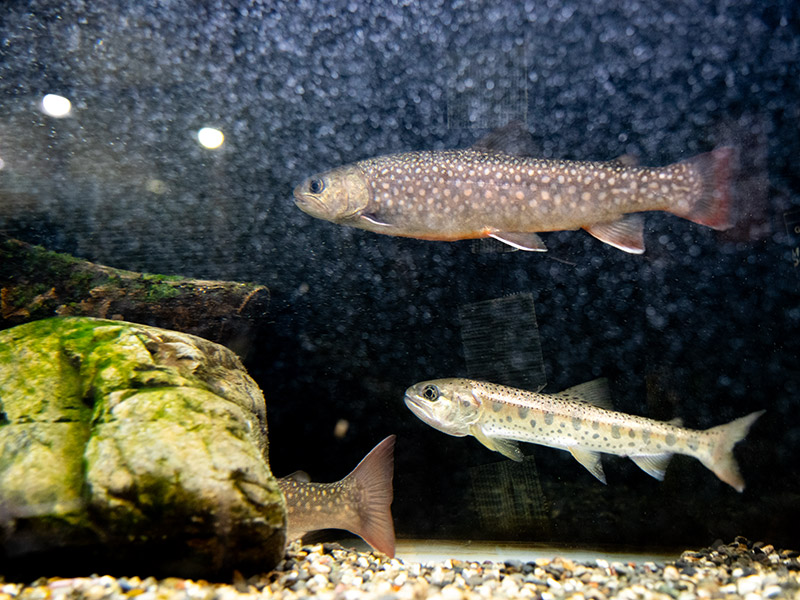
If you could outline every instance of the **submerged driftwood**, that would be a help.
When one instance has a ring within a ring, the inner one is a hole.
[[[12,239],[0,239],[0,329],[52,316],[86,316],[135,322],[190,333],[222,344],[242,353],[252,328],[266,314],[270,297],[268,288],[262,285],[225,281],[200,280],[127,271],[96,264]]]

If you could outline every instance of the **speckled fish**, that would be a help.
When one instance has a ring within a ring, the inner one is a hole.
[[[491,237],[522,250],[545,251],[546,247],[536,232],[583,229],[604,242],[625,251],[638,254],[644,251],[643,222],[640,211],[666,211],[699,224],[722,230],[729,228],[730,165],[734,149],[725,147],[664,167],[633,166],[630,160],[595,162],[538,159],[527,156],[529,144],[516,143],[520,136],[531,136],[515,122],[491,134],[470,149],[410,152],[368,159],[312,176],[294,190],[295,204],[310,216],[379,233],[430,240],[455,240]]]
[[[445,433],[459,437],[473,434],[483,445],[516,461],[523,460],[517,441],[538,444],[568,451],[601,482],[606,483],[600,457],[601,453],[630,457],[645,472],[661,481],[673,453],[695,457],[721,480],[741,493],[745,485],[732,452],[733,446],[744,438],[755,421],[764,411],[755,412],[726,424],[701,431],[681,427],[679,421],[663,422],[611,410],[605,380],[601,379],[582,384],[556,394],[535,393],[499,385],[464,379],[440,379],[416,384],[406,391],[405,402],[409,409],[424,422]]]
[[[296,539],[311,531],[330,528],[347,530],[359,536],[375,549],[391,557],[395,551],[395,537],[390,506],[393,499],[393,452],[396,436],[390,435],[368,453],[350,474],[336,483],[317,483],[300,481],[295,477],[280,478],[278,482],[285,499],[287,510],[287,540]]]

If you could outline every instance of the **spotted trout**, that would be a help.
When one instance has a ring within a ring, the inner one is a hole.
[[[611,410],[606,382],[602,379],[582,384],[556,394],[535,393],[499,385],[464,379],[441,379],[414,384],[405,392],[405,402],[409,409],[425,423],[447,434],[459,437],[472,435],[484,445],[516,461],[523,460],[517,441],[542,445],[569,451],[573,457],[600,481],[607,483],[599,454],[604,453],[630,457],[642,470],[661,481],[673,453],[695,457],[721,480],[742,493],[745,485],[732,451],[734,445],[744,438],[755,421],[765,411],[759,411],[725,424],[702,431],[681,427],[679,421],[663,422]]]
[[[311,531],[331,528],[347,530],[359,536],[376,550],[393,558],[395,550],[395,537],[390,506],[393,499],[393,452],[396,436],[392,435],[386,438],[368,453],[350,474],[335,483],[322,483],[304,482],[295,477],[278,478],[279,486],[284,495],[287,511],[287,540],[296,539]]]
[[[726,146],[665,167],[633,166],[630,160],[594,162],[536,159],[506,141],[529,135],[521,123],[513,123],[490,134],[470,149],[408,152],[367,159],[312,176],[294,189],[296,206],[313,217],[388,235],[447,241],[491,237],[524,251],[547,251],[537,232],[584,229],[596,238],[625,252],[644,253],[643,222],[642,211],[666,211],[688,220],[720,230],[729,229],[730,178],[733,149]]]

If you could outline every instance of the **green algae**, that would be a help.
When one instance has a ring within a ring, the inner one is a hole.
[[[39,320],[0,332],[0,520],[12,524],[0,530],[0,554],[15,546],[13,530],[23,528],[35,548],[70,547],[75,543],[114,547],[121,558],[130,548],[157,542],[177,545],[197,565],[238,566],[275,564],[283,551],[284,502],[267,462],[266,416],[263,396],[244,370],[236,356],[223,347],[193,336],[124,322],[75,317]]]

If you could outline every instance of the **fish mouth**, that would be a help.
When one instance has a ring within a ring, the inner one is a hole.
[[[426,422],[428,422],[431,418],[431,414],[423,404],[416,398],[408,394],[405,394],[404,401],[406,405],[417,417]]]
[[[309,215],[319,218],[325,218],[328,212],[326,209],[325,205],[319,198],[307,194],[303,191],[304,185],[302,184],[294,189],[293,194],[295,203],[298,208]]]

